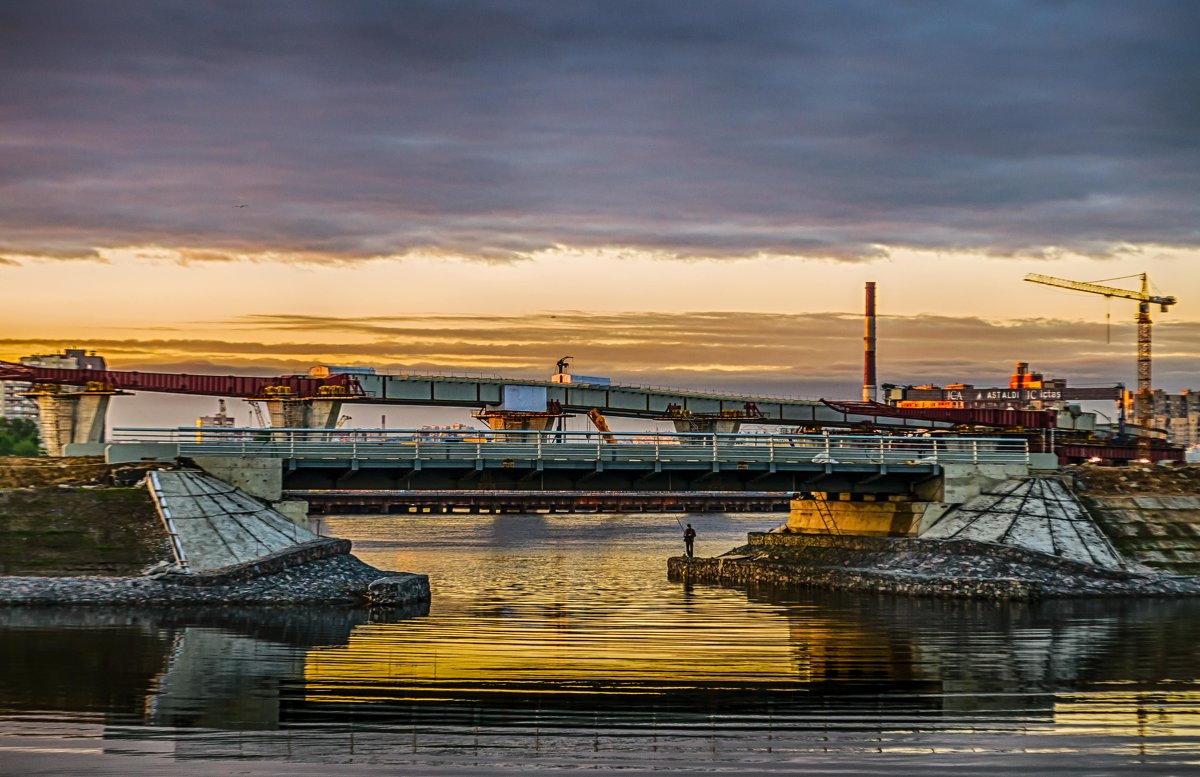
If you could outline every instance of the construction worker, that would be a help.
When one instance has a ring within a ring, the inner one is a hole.
[[[683,535],[685,544],[685,553],[687,557],[693,557],[693,546],[696,535],[696,532],[690,523],[688,523]]]

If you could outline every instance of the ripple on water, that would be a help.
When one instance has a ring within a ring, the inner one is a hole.
[[[126,751],[203,763],[209,758],[401,764],[467,771],[586,766],[763,772],[834,768],[866,773],[918,768],[930,773],[1181,772],[1200,759],[1200,699],[1195,651],[1200,605],[1184,601],[1018,604],[932,601],[818,592],[723,589],[666,582],[665,558],[681,551],[681,530],[672,517],[659,515],[421,516],[327,517],[325,532],[353,538],[358,556],[379,567],[429,573],[435,597],[428,616],[393,622],[370,621],[366,612],[313,609],[171,611],[0,610],[1,755],[94,744],[114,758]],[[719,553],[744,541],[746,531],[770,528],[777,517],[694,515],[700,554]]]

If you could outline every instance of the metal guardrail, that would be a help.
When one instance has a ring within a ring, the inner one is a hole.
[[[513,459],[550,461],[645,462],[761,462],[781,464],[852,464],[929,465],[951,463],[996,464],[1029,463],[1029,448],[1025,439],[997,438],[857,435],[776,435],[760,434],[486,431],[453,432],[403,429],[251,429],[178,427],[173,429],[121,428],[113,430],[114,443],[177,443],[180,456],[257,456],[302,459],[388,459],[415,461],[449,460],[466,462]]]

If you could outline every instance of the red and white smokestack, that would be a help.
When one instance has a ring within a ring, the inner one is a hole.
[[[865,325],[864,348],[864,366],[862,399],[866,402],[877,402],[876,353],[876,282],[866,282],[865,291]]]

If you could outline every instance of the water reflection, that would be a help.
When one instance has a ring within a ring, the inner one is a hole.
[[[66,712],[101,713],[113,723],[238,729],[277,726],[281,684],[303,681],[304,657],[309,650],[347,642],[354,628],[370,622],[372,612],[342,608],[121,608],[25,607],[0,609],[0,664],[6,669],[0,677],[0,707],[9,712],[58,710]],[[373,615],[393,620],[425,614],[425,609],[390,609]]]
[[[356,761],[434,765],[466,771],[507,768],[534,757],[537,764],[767,771],[839,753],[857,768],[885,768],[892,753],[960,754],[942,763],[964,768],[964,753],[1026,753],[1021,768],[1041,770],[1067,752],[1071,767],[1112,770],[1150,765],[1170,770],[1200,757],[1200,704],[1194,647],[1200,634],[1200,602],[1163,600],[997,604],[761,589],[741,591],[666,583],[663,559],[677,544],[674,530],[628,517],[570,517],[470,516],[474,524],[443,527],[348,518],[343,532],[364,539],[359,551],[382,567],[404,555],[419,554],[436,583],[433,611],[376,613],[318,608],[168,610],[0,609],[0,705],[7,742],[52,738],[65,728],[103,742],[104,752],[168,753],[175,758],[250,758],[274,761]],[[736,543],[747,524],[728,517],[700,528],[708,540]]]

